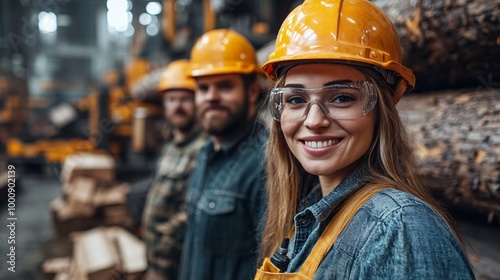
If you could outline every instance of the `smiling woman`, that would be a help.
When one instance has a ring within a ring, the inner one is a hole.
[[[342,92],[344,100],[349,96],[359,95],[358,98],[342,102],[343,105],[339,105],[338,96],[334,95],[332,99],[324,90],[317,94],[318,100],[322,99],[327,102],[310,102],[308,106],[288,105],[286,99],[282,109],[281,128],[286,142],[290,150],[306,171],[315,175],[320,175],[323,196],[328,193],[354,169],[354,165],[367,151],[371,144],[375,127],[376,111],[371,110],[365,113],[361,101],[369,99],[364,97],[365,91],[349,88],[349,92],[344,88]],[[305,89],[318,88],[322,86],[345,84],[344,81],[355,81],[355,83],[369,83],[366,76],[360,71],[352,67],[340,64],[310,63],[291,68],[287,73],[284,80],[285,86],[295,85]],[[302,111],[292,107],[304,107]]]
[[[254,279],[275,279],[277,272],[281,279],[468,279],[475,278],[461,244],[461,239],[452,222],[433,199],[416,174],[416,169],[404,128],[395,105],[404,94],[413,88],[415,81],[412,71],[401,64],[401,50],[398,36],[393,25],[377,7],[365,0],[307,0],[290,13],[284,22],[277,37],[275,50],[262,68],[269,76],[277,81],[269,96],[269,107],[274,120],[267,151],[268,197],[269,201],[261,257],[264,262]],[[284,238],[291,238],[289,248],[284,244],[270,260]],[[320,183],[316,186],[309,183],[316,178]]]

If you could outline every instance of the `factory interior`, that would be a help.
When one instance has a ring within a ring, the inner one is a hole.
[[[171,61],[190,57],[191,49],[199,37],[207,31],[223,28],[234,30],[245,36],[255,49],[261,65],[267,60],[283,20],[302,1],[284,0],[5,0],[0,2],[0,204],[0,279],[141,279],[147,269],[146,248],[140,234],[140,224],[146,197],[158,156],[168,132],[160,96],[156,91],[159,74]],[[432,180],[432,192],[450,213],[469,244],[468,257],[477,279],[487,280],[500,279],[500,62],[500,0],[428,1],[378,1],[371,1],[389,14],[401,36],[404,60],[415,72],[417,85],[413,92],[404,96],[398,106],[412,136],[422,173]],[[272,81],[262,80],[263,88],[271,88]]]

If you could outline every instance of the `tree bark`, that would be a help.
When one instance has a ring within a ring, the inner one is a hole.
[[[489,87],[472,90],[446,91],[427,93],[411,94],[403,97],[398,105],[402,120],[407,124],[410,136],[413,138],[417,161],[420,168],[418,172],[427,178],[431,188],[439,198],[453,208],[478,214],[485,216],[488,222],[500,223],[500,88]]]
[[[491,76],[496,79],[500,78],[500,63],[498,57],[500,53],[500,0],[410,0],[404,1],[382,0],[371,0],[374,4],[381,8],[393,21],[400,36],[402,44],[404,64],[413,69],[417,79],[416,91],[422,91],[451,88],[475,87]]]

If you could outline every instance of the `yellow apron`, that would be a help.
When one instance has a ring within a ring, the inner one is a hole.
[[[354,194],[339,211],[328,225],[313,248],[299,271],[295,273],[280,273],[280,270],[272,264],[269,258],[265,258],[261,267],[257,271],[254,280],[285,280],[292,279],[305,280],[312,279],[317,269],[339,235],[361,206],[375,194],[386,187],[384,186],[375,186],[366,186]]]

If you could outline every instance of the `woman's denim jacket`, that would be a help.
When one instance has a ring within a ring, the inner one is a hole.
[[[314,279],[475,279],[473,272],[456,238],[443,219],[422,201],[407,193],[393,189],[384,189],[364,204],[339,236],[333,246],[327,254],[316,272]],[[361,175],[353,173],[330,193],[322,198],[319,187],[313,190],[301,203],[302,210],[295,217],[296,232],[291,241],[288,255],[291,259],[287,272],[297,272],[315,244],[336,210],[336,206],[350,194],[364,185],[366,181]]]

